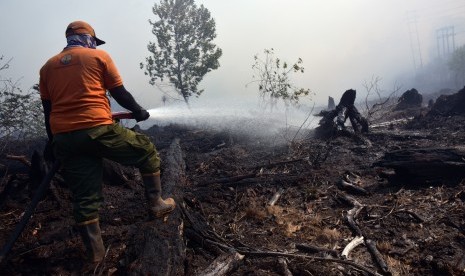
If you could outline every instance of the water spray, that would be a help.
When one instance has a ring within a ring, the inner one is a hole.
[[[242,102],[234,105],[234,103],[222,104],[214,103],[198,105],[193,105],[189,108],[184,105],[170,105],[147,109],[150,115],[146,121],[138,122],[139,127],[146,130],[154,125],[162,126],[167,126],[173,124],[186,126],[204,130],[223,131],[230,133],[264,137],[274,137],[285,129],[289,133],[297,130],[302,127],[303,123],[307,122],[303,129],[315,127],[316,121],[312,119],[308,122],[309,111],[293,109],[282,110],[276,109],[272,111],[262,109],[256,104]],[[119,119],[133,119],[132,112],[113,112],[113,117]]]

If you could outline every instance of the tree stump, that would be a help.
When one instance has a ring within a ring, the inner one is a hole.
[[[423,101],[423,97],[415,88],[411,88],[413,89],[408,90],[402,94],[402,95],[398,100],[398,102],[394,110],[404,110],[410,108],[417,108],[421,107]]]
[[[129,263],[127,269],[127,274],[134,275],[184,275],[185,249],[185,244],[183,238],[184,229],[183,224],[182,213],[179,207],[182,201],[183,196],[182,191],[183,191],[182,184],[185,178],[185,165],[178,138],[171,145],[164,161],[164,169],[162,172],[162,179],[163,197],[174,197],[178,207],[164,219],[158,219],[142,223],[135,229],[127,250],[127,255]]]

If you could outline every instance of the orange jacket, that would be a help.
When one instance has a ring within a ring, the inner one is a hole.
[[[51,130],[53,134],[88,128],[100,125],[112,124],[111,110],[106,91],[123,84],[122,80],[115,65],[108,53],[99,49],[93,49],[81,47],[65,48],[61,53],[49,59],[40,71],[40,92],[42,100],[50,100],[52,107],[50,115],[50,122]]]

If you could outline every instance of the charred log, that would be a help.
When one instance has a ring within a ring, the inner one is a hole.
[[[129,264],[127,268],[127,272],[132,275],[184,275],[185,249],[185,245],[183,237],[184,229],[182,214],[180,208],[176,208],[173,212],[168,215],[165,220],[159,219],[152,221],[145,222],[134,230],[132,240],[128,247],[127,261]],[[163,171],[162,177],[164,197],[173,196],[179,205],[183,197],[181,183],[182,185],[185,173],[185,165],[178,140],[176,139],[171,145],[165,161],[166,168]]]
[[[462,179],[465,175],[465,150],[461,148],[424,148],[422,149],[408,149],[395,151],[386,153],[382,160],[375,162],[372,166],[379,167],[384,167],[394,169],[395,175],[390,180],[398,181],[399,180],[407,180],[416,183],[434,183],[444,181],[454,181]]]

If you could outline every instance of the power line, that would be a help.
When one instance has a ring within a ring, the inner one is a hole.
[[[429,13],[430,11],[434,13],[450,11],[451,10],[455,10],[460,8],[465,7],[461,1],[459,4],[456,0],[454,3],[446,3],[442,2],[437,4],[437,5],[432,4],[434,5],[420,7],[415,9],[417,11],[420,13]],[[458,6],[454,6],[452,5],[457,5],[458,4]]]
[[[430,13],[420,13],[419,18],[422,19],[427,20],[435,18],[446,17],[459,15],[463,15],[465,12],[465,5],[462,5],[457,7],[440,10],[436,10]]]

